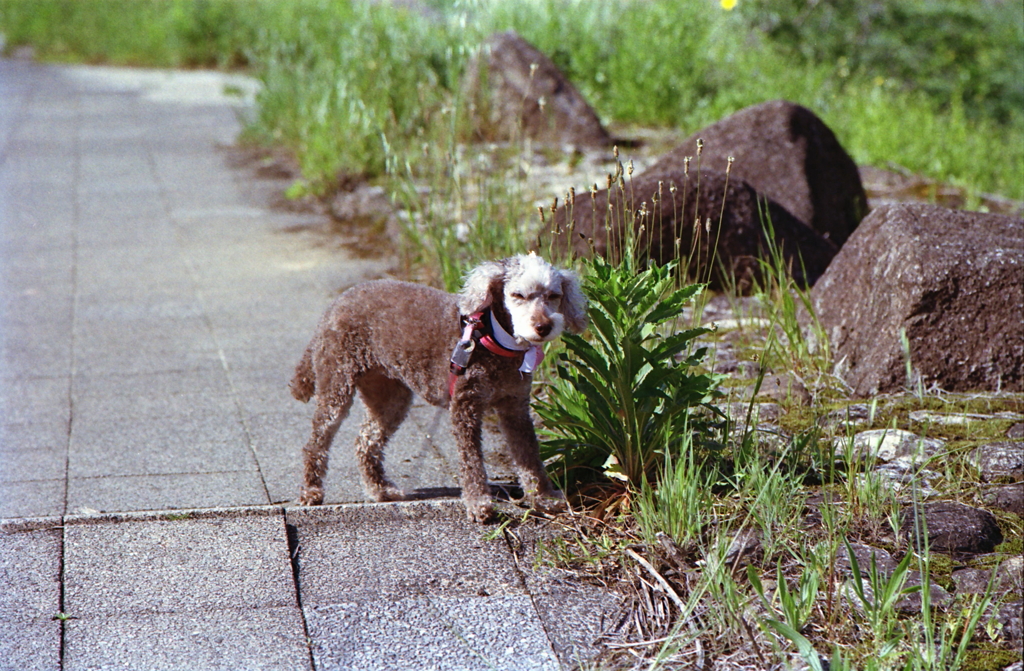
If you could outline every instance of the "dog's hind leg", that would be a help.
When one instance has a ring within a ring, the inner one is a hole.
[[[350,383],[329,386],[328,390],[317,393],[317,406],[314,412],[311,437],[304,448],[304,483],[302,492],[298,501],[300,505],[318,505],[322,503],[324,494],[322,482],[328,467],[328,456],[331,443],[341,423],[348,415],[352,402],[353,389]]]
[[[397,501],[405,498],[404,492],[387,479],[384,470],[384,449],[389,439],[407,415],[413,395],[405,384],[378,374],[371,374],[360,379],[357,385],[368,412],[356,442],[356,451],[365,490],[375,501]]]
[[[312,358],[313,358],[313,342],[306,349],[300,362],[297,366],[293,377],[289,386],[292,394],[296,399],[305,403],[309,401],[315,393],[315,383]]]

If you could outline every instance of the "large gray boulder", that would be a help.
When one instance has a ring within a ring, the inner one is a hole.
[[[768,197],[840,248],[867,213],[867,199],[857,166],[838,141],[831,129],[809,109],[784,100],[775,100],[748,107],[693,134],[677,147],[659,159],[647,172],[658,173],[682,170],[686,157],[691,157],[691,167],[696,168],[698,138],[704,142],[699,167],[724,172],[730,156],[735,158],[731,173]]]
[[[771,222],[776,242],[797,281],[803,284],[811,284],[825,271],[836,252],[836,247],[775,202],[739,178],[712,170],[692,171],[647,171],[597,193],[577,194],[573,203],[559,206],[550,229],[542,231],[540,247],[546,249],[549,235],[554,235],[554,248],[562,253],[571,247],[578,256],[600,255],[615,259],[620,257],[627,240],[625,233],[632,227],[636,235],[635,245],[643,255],[663,263],[680,256],[688,261],[691,278],[709,279],[713,288],[720,289],[734,283],[741,291],[750,287],[760,270],[758,259],[769,258],[768,242],[764,232],[765,222]]]
[[[935,384],[946,390],[1022,390],[1024,375],[1024,220],[1007,216],[949,210],[935,205],[899,204],[876,208],[857,228],[810,293],[818,318],[829,338],[837,360],[845,360],[845,379],[860,397],[902,390],[908,381],[900,332],[905,330],[912,369],[926,387]]]
[[[478,54],[469,62],[464,88],[471,105],[470,114],[476,139],[488,141],[512,141],[528,138],[551,144],[585,146],[606,146],[612,141],[594,111],[580,93],[549,58],[512,30],[489,37]]]

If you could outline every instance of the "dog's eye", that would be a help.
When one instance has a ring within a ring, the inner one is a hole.
[[[525,300],[525,298],[523,294],[519,292],[513,292],[512,294],[511,292],[511,297],[517,300]]]
[[[559,300],[562,298],[562,294],[558,293],[553,293],[549,295],[549,300]]]

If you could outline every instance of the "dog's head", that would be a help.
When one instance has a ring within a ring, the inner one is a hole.
[[[580,288],[578,279],[573,272],[556,268],[531,252],[496,262],[486,262],[476,267],[468,275],[463,289],[459,295],[459,309],[464,316],[501,304],[510,319],[513,336],[522,341],[535,344],[554,340],[566,329],[573,333],[581,333],[587,326],[586,300]]]

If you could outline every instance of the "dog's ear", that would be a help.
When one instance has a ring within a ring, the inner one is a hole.
[[[587,305],[587,300],[580,287],[579,279],[574,272],[563,269],[560,273],[562,281],[562,291],[563,295],[561,307],[561,312],[564,318],[566,327],[570,332],[578,334],[585,330],[588,324]]]
[[[505,277],[506,268],[502,262],[484,262],[471,270],[466,277],[463,288],[458,296],[458,304],[461,315],[470,315],[484,309],[492,304],[496,296],[500,296]]]

